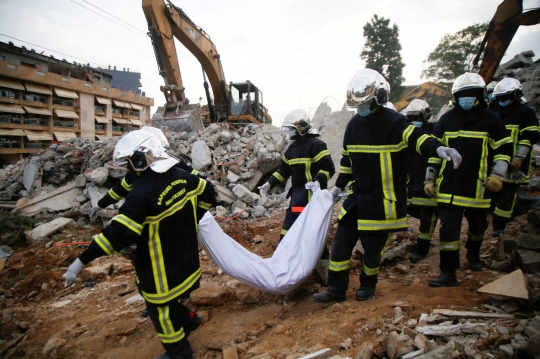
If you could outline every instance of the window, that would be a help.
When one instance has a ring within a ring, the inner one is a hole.
[[[47,124],[48,120],[43,118],[38,115],[32,114],[27,114],[27,115],[23,120],[23,124],[29,126],[47,126]]]
[[[129,114],[130,116],[139,118],[139,111],[130,111]]]
[[[1,112],[0,113],[0,124],[20,124],[20,115]]]
[[[1,55],[0,56],[0,60],[5,60],[5,56]]]
[[[22,99],[26,101],[35,102],[39,102],[46,103],[49,101],[48,100],[47,96],[42,95],[35,93],[27,92],[23,92]]]
[[[73,99],[69,99],[58,97],[54,96],[56,97],[53,97],[53,104],[58,105],[70,107],[73,107],[74,105],[74,101]]]
[[[106,125],[102,124],[95,123],[95,130],[99,130],[101,131],[105,130],[105,126]]]
[[[13,91],[12,89],[0,87],[0,97],[15,99],[19,99],[19,91]]]
[[[118,126],[116,125],[112,127],[112,131],[115,132],[125,132],[127,131],[127,127],[125,126]]]
[[[7,136],[3,137],[0,137],[0,148],[19,148],[21,147],[21,143],[20,138],[19,136]]]
[[[97,104],[95,104],[94,108],[95,112],[105,112],[105,105]]]
[[[35,63],[25,62],[26,61],[21,61],[21,65],[27,67],[36,68],[36,64]]]

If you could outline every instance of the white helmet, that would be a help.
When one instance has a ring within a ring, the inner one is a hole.
[[[369,102],[374,99],[377,101],[377,97],[379,93],[379,89],[381,88],[381,76],[377,71],[367,68],[357,72],[348,84],[347,92],[346,105],[349,109],[354,111],[358,106]]]
[[[513,99],[518,100],[523,96],[523,89],[521,83],[517,79],[505,77],[496,86],[493,92],[493,97],[500,97],[505,95],[514,94]]]
[[[429,105],[426,101],[419,99],[414,99],[407,107],[405,110],[405,115],[408,116],[415,116],[420,115],[424,118],[422,119],[427,122],[431,117],[431,111]]]
[[[307,112],[301,109],[297,109],[289,113],[285,118],[282,125],[282,128],[287,129],[295,129],[300,135],[304,135],[308,133],[313,134],[318,134],[319,132],[311,125],[310,118]]]
[[[161,142],[161,144],[164,148],[168,148],[169,147],[169,143],[165,135],[162,131],[162,130],[155,127],[147,126],[145,126],[140,129],[142,131],[148,132],[157,136]]]
[[[387,101],[383,106],[385,107],[393,110],[396,111],[396,109],[392,102]]]
[[[115,165],[119,165],[128,162],[130,163],[135,171],[143,171],[150,167],[154,171],[160,173],[164,173],[180,161],[169,156],[165,151],[158,136],[149,131],[137,130],[124,135],[118,142],[115,147],[113,154],[113,160]]]
[[[493,92],[495,88],[498,83],[499,82],[493,81],[488,84],[487,83],[486,90],[488,93]]]
[[[482,101],[486,96],[486,85],[484,80],[479,74],[475,73],[466,73],[459,76],[455,81],[452,87],[452,93],[454,101],[457,103],[456,93],[461,92],[467,90],[473,90],[477,89],[483,91],[483,96],[481,97]]]

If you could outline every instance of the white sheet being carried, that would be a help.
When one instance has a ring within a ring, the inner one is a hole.
[[[199,243],[214,261],[225,273],[242,282],[267,292],[278,294],[285,294],[299,285],[312,272],[320,257],[325,244],[331,219],[334,202],[331,194],[326,190],[317,190],[309,203],[282,240],[271,258],[262,258],[250,252],[224,233],[211,214],[208,211],[199,223]]]

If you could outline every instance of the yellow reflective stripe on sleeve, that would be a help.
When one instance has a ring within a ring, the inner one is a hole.
[[[122,214],[115,216],[112,220],[112,221],[116,221],[122,224],[140,236],[143,228],[143,226],[132,220],[128,217]]]
[[[429,198],[413,197],[413,198],[409,200],[410,202],[408,203],[414,205],[427,206],[437,206],[437,199],[435,198]]]
[[[296,159],[291,159],[286,162],[290,165],[306,164],[310,164],[312,163],[312,159],[310,158],[294,158]]]
[[[282,183],[286,180],[277,172],[275,172],[271,175],[280,181]]]
[[[374,268],[370,268],[363,264],[363,272],[367,275],[369,276],[376,275],[379,273],[379,267]]]
[[[531,142],[529,140],[523,139],[525,140],[521,140],[517,143],[520,145],[524,145],[530,147],[531,147]]]
[[[420,150],[421,145],[429,138],[432,137],[424,133],[417,141],[416,148],[417,153],[422,154]]]
[[[406,142],[400,142],[399,144],[393,145],[347,145],[348,153],[375,153],[394,152],[398,152],[408,147]]]
[[[458,251],[460,248],[460,241],[458,240],[459,241],[449,242],[440,242],[439,247],[440,251]]]
[[[538,126],[528,126],[530,127],[526,127],[520,130],[520,134],[522,134],[527,131],[540,132],[540,127]]]
[[[343,261],[339,262],[335,262],[331,260],[329,262],[329,270],[336,272],[339,271],[349,270],[350,268],[350,260]]]
[[[286,235],[288,231],[289,230],[283,229],[282,229],[280,234],[282,235]]]
[[[160,304],[164,303],[177,297],[193,286],[194,283],[200,278],[201,274],[201,270],[199,267],[195,272],[182,283],[169,291],[155,294],[151,293],[147,293],[143,291],[143,297],[151,303]]]
[[[345,156],[349,156],[349,152],[344,148],[342,150],[342,155]]]
[[[115,193],[113,189],[111,188],[108,192],[109,196],[115,200],[119,201],[122,197]]]
[[[493,160],[496,161],[502,160],[503,161],[510,162],[511,160],[510,156],[506,155],[495,155]]]
[[[512,211],[507,211],[499,209],[501,208],[496,207],[494,213],[494,214],[504,218],[510,218],[512,215]]]
[[[329,150],[324,150],[320,152],[313,158],[312,162],[314,163],[317,162],[325,156],[330,156],[330,154]]]
[[[99,245],[100,248],[108,255],[112,255],[116,253],[117,253],[112,246],[112,245],[109,241],[103,234],[104,233],[100,233],[99,235],[94,238],[94,242]]]
[[[347,212],[344,207],[342,207],[338,215],[338,220],[339,220],[344,216],[345,216]]]
[[[202,208],[206,210],[208,210],[211,206],[211,204],[210,203],[202,202],[204,201],[199,201],[198,203],[198,207]]]
[[[407,127],[402,134],[402,139],[405,143],[409,143],[408,142],[410,136],[413,132],[415,128],[416,127],[412,125],[408,125]]]
[[[196,175],[200,174],[199,173],[197,170],[193,169],[191,172],[191,174]]]
[[[425,240],[431,240],[432,236],[433,236],[433,232],[431,233],[425,233],[419,232],[418,235],[418,239]]]
[[[513,143],[513,141],[511,137],[506,137],[500,140],[495,142],[496,141],[491,141],[491,147],[494,149],[496,149],[505,144],[509,143]]]
[[[284,162],[288,164],[289,164],[288,159],[284,156],[286,155],[283,155],[282,160]]]
[[[358,219],[358,230],[386,230],[397,229],[407,227],[407,217],[397,219],[375,220],[366,220]]]
[[[430,159],[429,157],[428,164],[441,164],[443,160],[440,158],[435,157],[431,157]]]
[[[326,177],[328,182],[330,179],[330,173],[327,171],[323,170],[319,170],[318,174],[319,173],[324,174]]]
[[[128,191],[131,191],[132,187],[132,184],[128,184],[125,177],[124,177],[121,182],[121,186]]]
[[[339,173],[344,174],[352,174],[352,167],[340,166],[340,168]]]

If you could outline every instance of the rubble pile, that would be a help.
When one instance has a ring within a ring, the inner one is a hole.
[[[259,182],[274,171],[279,165],[288,144],[285,133],[269,125],[263,127],[252,124],[237,129],[230,125],[222,124],[212,124],[203,131],[178,133],[163,128],[170,142],[169,152],[182,158],[215,185],[220,205],[211,211],[219,217],[239,216],[244,219],[262,217],[271,209],[282,202],[283,196],[264,199],[254,192]],[[48,149],[0,170],[0,201],[17,201],[16,211],[29,215],[42,211],[57,212],[72,210],[78,210],[85,214],[112,186],[126,174],[126,168],[112,165],[112,154],[118,138],[96,141],[85,139],[72,139],[60,144],[53,144]],[[112,218],[122,202],[98,213],[103,219]],[[273,188],[272,194],[283,191],[283,188]]]

